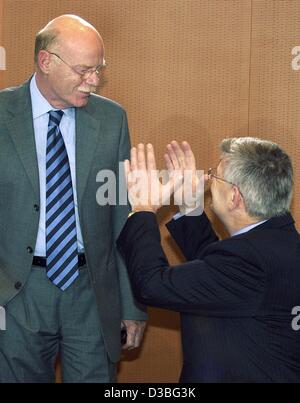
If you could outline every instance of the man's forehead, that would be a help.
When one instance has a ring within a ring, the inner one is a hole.
[[[73,42],[69,47],[69,43],[66,43],[58,46],[58,52],[61,54],[66,55],[73,64],[77,66],[94,67],[95,63],[100,65],[103,64],[104,54],[104,49],[99,46],[89,46],[88,42],[85,47],[76,47]]]

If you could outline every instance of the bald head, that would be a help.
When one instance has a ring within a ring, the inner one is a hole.
[[[86,43],[93,44],[100,47],[104,50],[103,40],[97,30],[91,24],[80,17],[75,15],[62,15],[50,21],[43,29],[41,29],[36,36],[35,49],[35,64],[38,60],[38,55],[41,50],[45,50],[51,47],[61,48],[61,47],[67,46],[71,52],[74,47],[84,47]]]
[[[90,29],[94,31],[99,35],[97,31],[90,23],[78,16],[69,14],[65,14],[67,15],[62,15],[50,21],[43,29],[44,30],[55,28],[60,29],[69,29],[78,30],[78,29],[83,31],[86,29]]]
[[[103,40],[97,30],[89,23],[78,16],[70,15],[62,15],[51,21],[37,34],[35,48],[36,78],[36,82],[39,90],[52,106],[59,109],[71,107],[82,107],[86,105],[90,94],[95,93],[100,81],[100,73],[105,65]]]

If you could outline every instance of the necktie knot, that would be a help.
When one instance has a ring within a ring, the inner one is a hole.
[[[65,113],[61,110],[53,110],[49,111],[49,126],[59,126],[60,123],[63,115]]]

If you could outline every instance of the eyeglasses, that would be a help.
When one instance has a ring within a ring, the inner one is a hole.
[[[216,175],[217,169],[218,168],[209,168],[207,174],[209,179],[212,180],[210,179],[214,178],[218,180],[222,181],[226,183],[228,183],[234,186],[236,186],[235,184],[220,177]]]
[[[243,195],[238,186],[232,182],[229,181],[216,175],[217,171],[217,168],[209,168],[207,174],[208,175],[208,179],[211,180],[213,178],[217,179],[218,180],[222,181],[236,187],[239,191],[242,197],[243,197]]]
[[[72,66],[69,64],[64,60],[57,54],[53,52],[47,51],[50,54],[55,56],[59,59],[65,64],[75,73],[82,77],[84,79],[85,79],[89,78],[92,74],[96,73],[97,76],[99,76],[101,72],[105,69],[106,65],[104,60],[104,64],[102,64],[94,68],[86,68],[78,66]]]

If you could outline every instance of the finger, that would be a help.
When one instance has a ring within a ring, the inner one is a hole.
[[[142,341],[143,336],[145,328],[145,327],[146,326],[141,324],[136,327],[135,332],[134,347],[137,348],[139,347]]]
[[[142,339],[143,334],[142,333],[141,331],[138,331],[135,336],[134,347],[134,348],[138,348],[140,346]]]
[[[156,170],[156,163],[154,149],[152,144],[147,144],[147,166],[148,170]]]
[[[131,168],[130,162],[129,160],[125,160],[124,163],[124,168],[126,183],[128,191],[130,191],[132,188],[137,182],[138,178],[136,174],[137,171],[135,170],[134,172]]]
[[[170,159],[172,163],[175,170],[179,170],[180,168],[180,164],[178,159],[175,153],[171,144],[168,144],[167,147],[167,151]]]
[[[138,170],[146,170],[146,166],[145,149],[144,144],[140,143],[137,148],[137,166]]]
[[[131,150],[131,162],[130,160],[131,169],[132,171],[136,171],[137,169],[137,151],[136,147],[132,147]]]
[[[184,141],[182,143],[182,148],[184,153],[186,166],[189,169],[195,170],[196,168],[196,163],[194,155],[190,146],[188,142]]]
[[[165,165],[167,169],[169,172],[174,170],[175,169],[171,159],[169,155],[167,154],[165,154],[164,157]]]
[[[129,175],[131,171],[130,163],[128,159],[124,161],[124,171],[127,187],[129,186]]]
[[[173,170],[169,176],[169,179],[167,183],[163,185],[162,186],[162,191],[161,196],[162,200],[161,203],[164,204],[167,202],[169,202],[170,198],[171,195],[179,190],[183,183],[183,175],[181,170],[175,170],[174,172]]]
[[[181,169],[184,169],[186,164],[185,163],[185,155],[183,151],[177,142],[178,141],[172,141],[171,144],[173,150],[176,156],[179,163]]]

